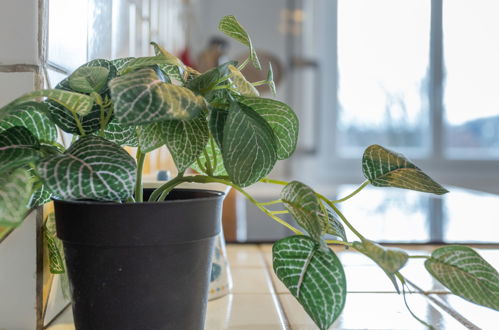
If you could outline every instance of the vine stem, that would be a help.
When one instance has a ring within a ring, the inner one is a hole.
[[[430,257],[431,256],[421,255],[412,255],[414,256],[409,256],[409,258],[422,258],[429,259]]]
[[[368,180],[366,180],[354,191],[348,195],[338,200],[330,201],[333,203],[340,203],[345,201],[349,199],[358,193],[366,187],[371,182]]]
[[[246,66],[249,62],[249,57],[245,59],[237,69],[240,71],[242,71]]]
[[[324,241],[328,244],[337,244],[351,247],[352,246],[354,245],[351,243],[338,240],[326,240]]]
[[[266,202],[259,202],[258,204],[262,206],[268,205],[272,205],[282,203],[282,200],[279,199],[277,200]]]
[[[227,180],[219,178],[200,175],[195,176],[176,177],[155,190],[151,195],[149,201],[154,201],[158,199],[158,197],[163,197],[163,193],[166,191],[170,191],[177,185],[183,182],[187,182],[206,183],[212,182],[221,183],[232,187],[238,191],[242,194],[251,202],[256,206],[263,212],[277,222],[289,229],[294,233],[298,235],[304,235],[301,231],[289,224],[287,222],[271,213],[272,212],[260,205],[258,201],[256,200],[250,195],[240,187]]]
[[[337,207],[328,199],[324,196],[318,193],[315,194],[335,211],[335,212],[347,226],[350,230],[362,240],[366,240],[364,236],[357,231],[350,223]]]
[[[72,110],[72,114],[75,121],[78,129],[82,137],[85,136],[85,132],[82,126],[81,122],[78,117],[78,116],[75,111],[74,113]]]
[[[146,153],[142,153],[140,149],[138,147],[136,156],[137,162],[136,184],[135,187],[135,200],[138,202],[142,202],[143,200],[142,177],[143,167],[146,155]]]
[[[350,223],[337,207],[335,206],[333,202],[328,199],[324,196],[316,192],[316,196],[320,198],[322,200],[333,209],[352,232],[356,235],[362,240],[366,240],[364,236],[359,233]],[[288,183],[289,182],[279,180],[267,179],[269,178],[265,178],[261,180],[260,181],[260,182],[267,183],[269,183],[281,185],[287,185]],[[360,189],[357,189],[355,193],[359,192],[362,189],[370,182],[365,183],[365,182],[361,185]]]

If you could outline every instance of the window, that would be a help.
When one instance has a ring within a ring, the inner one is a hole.
[[[360,160],[363,151],[368,145],[376,143],[403,153],[414,161],[440,182],[499,192],[499,52],[499,20],[494,16],[499,10],[499,2],[492,0],[405,0],[338,0],[317,2],[312,11],[316,21],[308,23],[306,14],[303,23],[315,26],[315,38],[320,41],[314,51],[321,71],[321,117],[313,131],[320,130],[320,146],[313,156],[302,154],[293,166],[294,173],[299,175],[312,166],[317,177],[322,183],[326,177],[336,182],[358,182],[360,178]],[[307,106],[298,104],[297,112],[308,112]]]

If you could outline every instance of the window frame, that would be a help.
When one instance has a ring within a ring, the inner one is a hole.
[[[327,36],[330,42],[320,44],[317,50],[320,68],[321,108],[319,112],[320,118],[313,130],[319,131],[318,147],[315,152],[305,152],[299,148],[291,166],[291,172],[301,180],[320,182],[333,182],[337,184],[357,182],[362,181],[360,159],[354,158],[341,157],[338,149],[336,136],[338,132],[332,128],[337,127],[339,106],[338,101],[338,56],[337,52],[338,32],[337,20],[338,12],[338,0],[316,2],[319,23],[314,22],[319,30],[327,31]],[[410,157],[415,163],[438,181],[447,185],[453,185],[495,193],[499,193],[499,159],[457,159],[448,157],[445,152],[445,144],[444,95],[445,73],[443,35],[443,0],[426,0],[431,2],[430,25],[429,81],[428,95],[430,134],[430,143],[428,155]]]

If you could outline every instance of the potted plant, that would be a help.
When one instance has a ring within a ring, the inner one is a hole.
[[[15,227],[21,222],[29,208],[54,199],[58,235],[64,243],[66,261],[72,287],[73,309],[77,329],[199,329],[203,327],[210,259],[214,237],[220,230],[219,222],[221,195],[217,193],[174,189],[177,185],[186,182],[226,184],[236,189],[270,217],[293,231],[295,235],[277,241],[273,247],[273,267],[276,274],[296,298],[320,329],[327,329],[341,313],[346,300],[346,278],[340,261],[327,244],[339,244],[366,255],[381,267],[400,293],[404,294],[412,283],[398,272],[411,257],[424,257],[426,270],[455,294],[475,303],[495,309],[499,309],[499,274],[471,248],[460,246],[445,246],[437,249],[429,256],[411,256],[403,250],[384,247],[362,235],[338,209],[338,205],[353,196],[369,184],[379,187],[395,187],[443,195],[446,190],[403,156],[377,145],[368,146],[362,158],[363,172],[367,180],[351,194],[339,200],[330,200],[299,181],[285,182],[266,178],[277,160],[289,158],[295,149],[298,133],[298,120],[292,109],[283,103],[259,96],[254,86],[265,83],[275,92],[271,66],[266,81],[251,83],[240,72],[248,64],[260,68],[259,60],[247,33],[232,15],[220,20],[219,30],[249,47],[249,56],[243,63],[229,62],[201,74],[153,42],[156,56],[91,61],[78,69],[54,89],[36,91],[22,96],[0,109],[0,207],[0,224]],[[142,168],[146,153],[167,144],[180,174],[153,191],[142,189]],[[284,186],[279,200],[259,203],[243,189],[257,182]],[[57,142],[56,126],[73,136],[73,143],[67,150]],[[295,228],[277,215],[290,212],[301,228]],[[135,161],[121,146],[138,146]],[[354,241],[346,238],[344,225],[358,237]],[[286,210],[270,211],[267,205],[282,204]],[[200,175],[185,175],[189,167],[194,168]],[[53,249],[53,258],[58,261],[57,250]]]

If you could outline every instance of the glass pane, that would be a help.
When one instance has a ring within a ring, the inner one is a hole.
[[[499,20],[496,15],[499,11],[499,2],[495,0],[454,0],[444,2],[443,22],[444,42],[444,58],[446,70],[446,80],[444,97],[446,132],[446,144],[449,156],[463,158],[499,158]]]
[[[65,0],[51,0],[49,3],[49,18],[48,41],[48,60],[54,64],[69,71],[72,71],[87,61],[87,26],[88,0],[69,1]]]
[[[338,4],[338,24],[339,116],[338,120],[339,138],[337,143],[343,156],[353,156],[358,157],[366,146],[375,143],[393,147],[410,155],[425,153],[428,148],[427,81],[429,50],[430,1],[410,0],[406,1],[392,0],[340,0]]]
[[[429,207],[429,196],[418,192],[398,189],[383,189],[371,187],[366,187],[362,192],[347,201],[338,205],[345,216],[359,231],[375,241],[390,242],[426,242],[430,240]],[[349,185],[341,185],[338,190],[338,197],[343,197],[347,195],[357,188],[357,186]],[[346,229],[349,240],[353,240],[356,236],[347,228]]]

